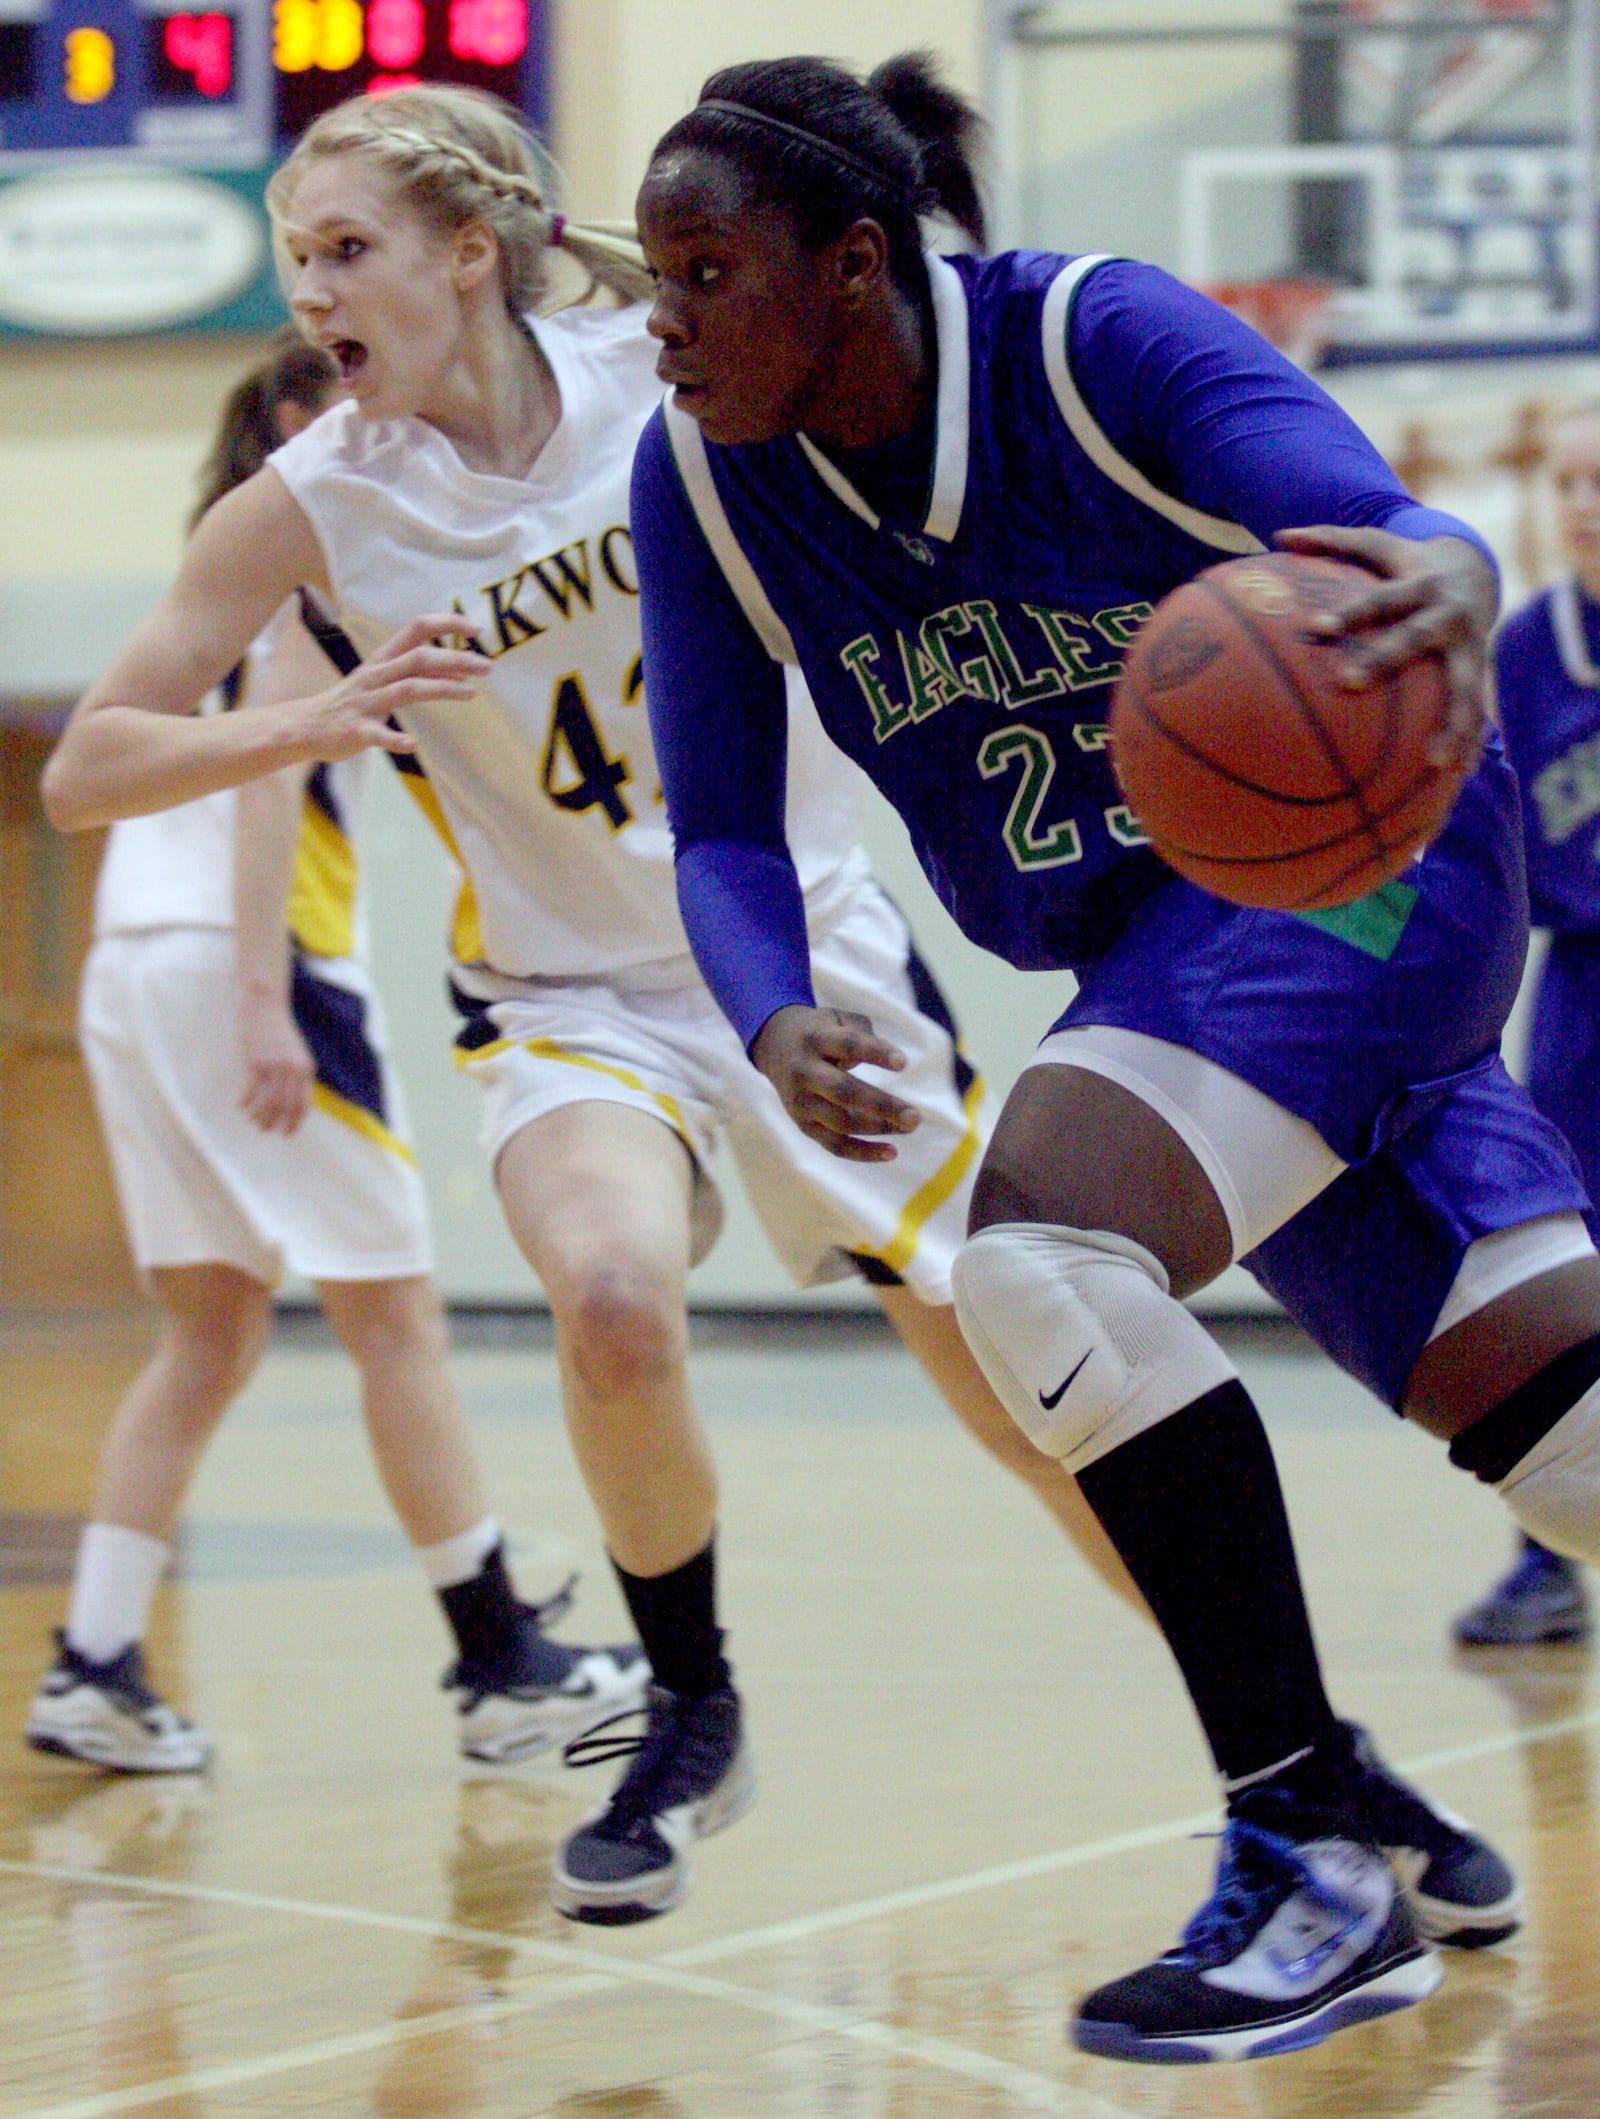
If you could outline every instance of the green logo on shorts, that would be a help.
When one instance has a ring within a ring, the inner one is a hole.
[[[1419,894],[1413,886],[1393,879],[1367,895],[1341,906],[1293,915],[1378,960],[1388,962],[1397,947]]]

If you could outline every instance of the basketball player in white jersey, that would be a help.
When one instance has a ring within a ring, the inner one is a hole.
[[[573,1918],[616,1924],[665,1912],[683,1893],[687,1843],[737,1817],[754,1787],[714,1601],[715,1471],[687,1384],[686,1274],[713,1239],[719,1215],[712,1156],[724,1135],[780,1253],[802,1281],[864,1270],[902,1334],[977,1438],[1026,1479],[1112,1582],[1124,1583],[1068,1476],[1025,1443],[979,1377],[955,1326],[948,1281],[980,1145],[979,1093],[898,915],[874,885],[856,846],[857,782],[825,744],[804,695],[794,700],[788,800],[820,991],[831,1006],[891,1019],[907,1063],[896,1084],[920,1115],[895,1158],[846,1165],[808,1142],[749,1063],[694,970],[676,911],[671,851],[645,717],[626,497],[634,443],[661,394],[640,308],[551,307],[550,261],[632,303],[648,286],[632,246],[554,215],[543,152],[501,107],[463,91],[423,89],[345,104],[314,125],[273,185],[272,207],[297,323],[337,360],[348,395],[207,516],[163,605],[82,702],[45,777],[51,816],[71,829],[374,745],[396,754],[458,854],[471,886],[455,925],[462,1064],[486,1089],[486,1141],[507,1221],[552,1301],[570,1433],[655,1678],[646,1733],[618,1789],[556,1856],[555,1902]],[[339,619],[319,635],[350,671],[340,683],[217,721],[194,718],[193,705],[300,584]]]
[[[457,1638],[461,1749],[491,1762],[527,1754],[642,1699],[648,1671],[636,1649],[587,1653],[545,1639],[538,1611],[515,1600],[470,1435],[449,1374],[443,1311],[433,1284],[425,1205],[365,963],[365,921],[353,842],[368,758],[286,773],[114,826],[96,887],[95,936],[82,991],[81,1036],[136,1259],[163,1311],[159,1348],[115,1412],[104,1448],[57,1659],[35,1696],[26,1731],[35,1747],[129,1772],[179,1772],[205,1765],[212,1741],[150,1690],[141,1645],[182,1500],[210,1434],[258,1361],[268,1330],[270,1289],[288,1267],[314,1282],[324,1311],[360,1371],[364,1415],[380,1475]],[[231,395],[208,472],[201,513],[327,403],[336,380],[329,361],[293,339]],[[288,605],[223,684],[230,704],[330,675]]]

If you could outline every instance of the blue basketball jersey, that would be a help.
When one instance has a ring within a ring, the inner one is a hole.
[[[1526,1080],[1534,1103],[1568,1136],[1592,1196],[1600,1190],[1600,607],[1571,581],[1536,598],[1505,625],[1496,644],[1497,679],[1506,743],[1520,786],[1532,919],[1554,932],[1533,1008]]]
[[[1521,789],[1531,914],[1534,923],[1561,932],[1600,930],[1600,608],[1573,583],[1566,582],[1536,598],[1504,624],[1496,643],[1497,687],[1506,746]]]
[[[783,661],[802,667],[825,727],[898,809],[935,890],[969,936],[1018,966],[1087,968],[1102,957],[1143,902],[1170,880],[1120,797],[1106,756],[1106,712],[1128,644],[1157,601],[1207,565],[1262,548],[1278,528],[1317,522],[1380,527],[1418,537],[1472,532],[1412,501],[1363,435],[1313,383],[1229,314],[1152,268],[1123,261],[1020,252],[989,259],[929,260],[939,369],[931,458],[865,485],[803,435],[754,446],[718,448],[669,404],[648,427],[636,459],[632,516],[642,584],[646,685],[678,853],[680,898],[702,968],[747,1041],[776,1006],[809,999],[800,901],[785,870],[782,825]]]
[[[1216,560],[1261,548],[1279,528],[1323,522],[1470,538],[1465,525],[1414,504],[1356,429],[1316,387],[1228,314],[1145,266],[1027,254],[930,264],[939,384],[931,434],[830,460],[806,438],[719,449],[669,406],[646,431],[635,463],[633,527],[642,588],[646,689],[677,847],[680,902],[702,972],[748,1043],[775,1008],[811,1002],[803,908],[782,836],[782,661],[800,662],[827,730],[899,808],[932,884],[968,933],[1014,963],[1071,966],[1081,981],[1063,1024],[1113,1024],[1201,1053],[1307,1120],[1352,1167],[1245,1261],[1334,1356],[1396,1406],[1471,1243],[1529,1219],[1584,1211],[1585,1193],[1563,1142],[1499,1067],[1498,1038],[1521,972],[1527,918],[1515,780],[1494,741],[1439,840],[1409,872],[1356,904],[1306,916],[1238,909],[1172,876],[1140,840],[1108,770],[1104,720],[1124,648],[1152,606],[1174,586]]]

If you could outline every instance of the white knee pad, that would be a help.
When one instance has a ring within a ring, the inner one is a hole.
[[[1075,1473],[1235,1375],[1233,1365],[1199,1324],[1168,1292],[1167,1275],[1157,1259],[1135,1242],[1118,1235],[1041,1224],[1005,1223],[986,1228],[966,1243],[953,1268],[955,1308],[963,1333],[994,1391],[1035,1445]]]
[[[1497,1486],[1521,1527],[1541,1543],[1572,1557],[1600,1565],[1600,1386],[1598,1382],[1574,1404]]]

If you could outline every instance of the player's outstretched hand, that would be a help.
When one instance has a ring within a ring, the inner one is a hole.
[[[1481,551],[1463,538],[1444,536],[1418,541],[1380,530],[1318,526],[1281,532],[1275,541],[1287,550],[1361,564],[1375,575],[1371,590],[1340,614],[1329,613],[1316,628],[1327,638],[1342,640],[1346,649],[1344,680],[1354,690],[1395,672],[1420,655],[1439,654],[1447,667],[1451,700],[1447,724],[1430,742],[1429,759],[1437,768],[1471,770],[1480,755],[1489,725],[1488,644],[1499,602],[1494,573]]]
[[[791,1116],[806,1135],[842,1159],[864,1162],[891,1161],[896,1153],[890,1142],[865,1136],[909,1133],[920,1123],[915,1108],[851,1071],[863,1065],[898,1073],[907,1065],[904,1053],[877,1035],[867,1017],[835,1009],[793,1005],[777,1010],[760,1031],[752,1048],[752,1060],[774,1085]]]
[[[239,1105],[262,1131],[294,1134],[310,1109],[314,1077],[313,1058],[284,999],[247,986],[240,993],[240,1035],[246,1067],[246,1084]]]
[[[414,738],[392,723],[392,716],[409,707],[471,698],[482,682],[483,657],[463,647],[440,645],[442,641],[476,638],[476,628],[458,613],[414,618],[332,689],[295,703],[294,711],[303,719],[312,757],[334,762],[373,746],[401,754],[416,750]]]

